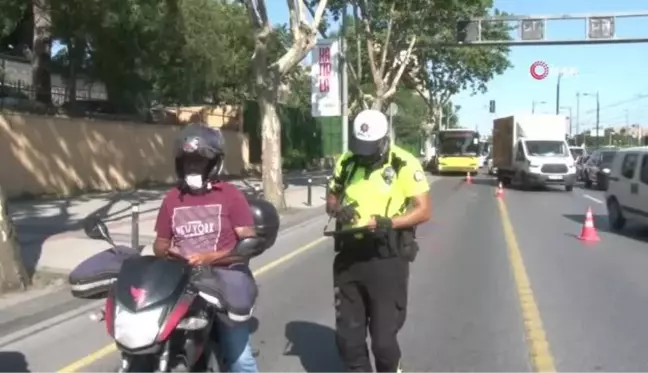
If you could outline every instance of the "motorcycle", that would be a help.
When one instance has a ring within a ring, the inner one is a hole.
[[[69,280],[73,295],[80,298],[106,297],[104,308],[89,315],[92,320],[105,323],[106,331],[114,340],[122,357],[117,372],[148,371],[171,372],[205,371],[222,372],[227,362],[223,361],[218,341],[216,317],[225,322],[244,322],[250,319],[256,294],[256,285],[249,270],[227,270],[226,274],[208,267],[193,267],[181,256],[172,255],[168,258],[141,255],[142,246],[137,243],[137,218],[134,212],[133,223],[133,244],[138,250],[115,244],[105,223],[98,219],[87,219],[84,227],[86,235],[90,238],[108,242],[112,248],[87,259],[71,272]],[[279,228],[279,218],[275,207],[261,199],[250,203],[258,235],[265,237],[267,248],[273,245]],[[253,285],[252,307],[244,307],[245,311],[233,306],[227,293],[219,284],[223,281],[224,276],[236,276],[237,281],[242,279]]]
[[[121,362],[117,372],[141,371],[180,372],[201,370],[220,371],[224,362],[218,357],[216,339],[211,337],[213,330],[213,321],[219,312],[225,311],[219,299],[202,291],[196,284],[208,268],[190,266],[183,257],[162,258],[138,255],[125,259],[114,284],[108,292],[104,309],[91,317],[96,321],[105,321],[106,331],[114,339],[121,354]],[[121,250],[112,240],[105,224],[100,221],[95,221],[95,232],[117,250]]]

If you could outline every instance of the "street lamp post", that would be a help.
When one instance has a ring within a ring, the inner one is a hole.
[[[582,93],[583,96],[588,96],[597,98],[596,99],[596,148],[598,149],[600,146],[599,138],[600,118],[600,102],[599,93],[598,91],[595,93]]]
[[[572,107],[570,106],[566,106],[568,107],[560,107],[560,109],[569,111],[569,137],[572,138],[572,120],[573,122],[572,115]]]
[[[555,114],[557,115],[559,114],[560,106],[560,97],[561,81],[563,76],[573,76],[578,75],[578,70],[574,68],[561,68],[558,70],[558,74],[556,88]]]
[[[546,104],[548,102],[544,101],[537,101],[533,100],[532,103],[532,114],[536,113],[535,112],[536,105]]]

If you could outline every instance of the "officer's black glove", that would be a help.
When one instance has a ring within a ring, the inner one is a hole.
[[[375,215],[373,217],[376,222],[376,229],[375,227],[376,232],[381,233],[385,233],[389,232],[392,228],[393,224],[391,219],[383,216]]]
[[[335,214],[337,221],[344,225],[352,223],[358,215],[355,205],[347,205],[338,209]]]

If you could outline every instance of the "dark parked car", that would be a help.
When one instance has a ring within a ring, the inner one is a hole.
[[[598,190],[606,190],[609,182],[608,177],[610,171],[610,167],[613,160],[619,149],[611,148],[607,148],[593,152],[585,164],[583,170],[583,179],[586,188],[591,188],[595,185]]]

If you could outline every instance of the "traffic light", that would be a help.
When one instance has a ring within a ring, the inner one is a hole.
[[[496,107],[495,100],[490,100],[489,105],[489,112],[491,113],[495,113],[496,109]]]

